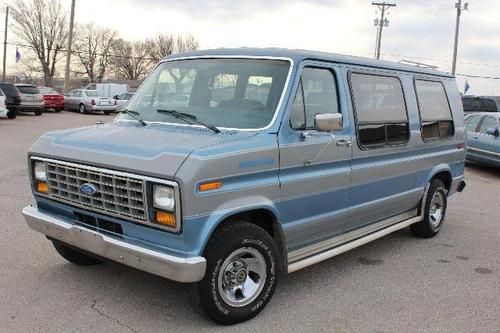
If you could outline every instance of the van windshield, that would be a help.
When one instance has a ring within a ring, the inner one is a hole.
[[[290,62],[281,60],[233,59],[192,59],[164,62],[157,67],[131,99],[127,108],[132,111],[138,112],[143,120],[148,121],[186,124],[183,120],[164,112],[159,114],[158,110],[172,110],[188,114],[205,123],[219,127],[242,129],[257,129],[265,127],[272,121],[282,95],[290,68]],[[132,116],[125,114],[118,116],[122,119],[128,119],[132,120]]]

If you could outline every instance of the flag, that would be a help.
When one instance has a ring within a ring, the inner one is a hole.
[[[19,51],[17,45],[16,48],[16,63],[18,63],[21,59],[21,55]]]
[[[467,93],[470,88],[470,86],[467,80],[465,81],[464,94],[468,94]]]

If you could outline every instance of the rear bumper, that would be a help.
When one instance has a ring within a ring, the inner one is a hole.
[[[206,260],[202,257],[197,257],[181,258],[145,248],[77,226],[68,221],[66,218],[45,213],[34,207],[28,206],[23,209],[23,214],[29,227],[44,234],[49,237],[85,251],[110,260],[175,281],[188,283],[200,281],[204,276],[206,268]]]
[[[44,111],[45,109],[45,108],[44,104],[30,105],[21,104],[19,107],[18,111],[25,112],[35,112]]]
[[[94,111],[106,111],[113,112],[117,110],[117,106],[115,105],[108,106],[100,105],[92,105],[89,110]]]

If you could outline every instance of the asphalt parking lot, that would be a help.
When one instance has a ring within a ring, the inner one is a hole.
[[[273,332],[277,331],[318,332],[500,332],[500,171],[475,165],[466,166],[467,186],[465,192],[450,198],[446,226],[436,238],[425,240],[413,238],[408,230],[403,230],[355,250],[290,275],[281,281],[273,299],[264,311],[254,320],[231,327],[217,326],[203,317],[192,305],[191,286],[173,282],[116,264],[108,264],[90,267],[78,267],[70,264],[60,257],[42,235],[28,229],[21,214],[22,208],[32,202],[27,175],[26,152],[39,135],[49,130],[91,125],[99,120],[111,121],[113,116],[91,115],[64,112],[43,114],[40,118],[27,113],[14,120],[0,119],[0,251],[0,332],[185,332],[198,331]]]

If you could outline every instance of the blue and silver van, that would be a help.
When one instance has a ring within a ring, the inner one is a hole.
[[[464,189],[465,134],[461,99],[453,76],[430,69],[335,54],[277,49],[219,49],[171,56],[157,65],[114,122],[89,127],[45,133],[33,146],[28,155],[30,178],[36,204],[22,210],[28,225],[47,236],[59,254],[74,264],[89,265],[111,260],[179,282],[196,283],[202,308],[214,320],[225,325],[240,322],[256,316],[269,301],[282,274],[291,273],[407,227],[418,237],[433,237],[439,232],[445,219],[448,197]]]

